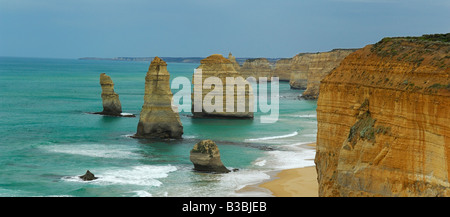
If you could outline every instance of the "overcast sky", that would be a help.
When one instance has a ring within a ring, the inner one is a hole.
[[[450,32],[450,0],[275,0],[162,0],[156,1],[138,0],[0,0],[0,56],[70,58],[87,57],[114,57],[125,56],[136,57],[157,56],[188,57],[205,57],[215,53],[226,54],[231,51],[236,57],[291,57],[298,53],[326,51],[336,48],[357,48],[374,43],[388,36],[416,36],[424,34]]]

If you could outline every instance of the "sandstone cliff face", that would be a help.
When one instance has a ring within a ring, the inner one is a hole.
[[[172,106],[172,100],[173,96],[170,87],[170,75],[167,69],[167,64],[162,59],[155,57],[151,63],[145,79],[145,86],[144,105],[143,105],[135,137],[142,138],[159,138],[163,139],[170,138],[174,138],[178,139],[182,137],[183,129],[178,113],[173,111]]]
[[[207,172],[222,173],[226,173],[231,172],[223,164],[220,158],[220,153],[218,147],[214,141],[210,140],[202,140],[202,141],[194,145],[193,149],[190,152],[190,160],[194,165],[194,169],[198,171]]]
[[[339,66],[340,63],[346,56],[355,51],[355,49],[336,49],[328,52],[310,53],[302,53],[292,58],[291,65],[290,84],[291,88],[296,89],[306,89],[302,96],[307,99],[315,99],[318,97],[320,81],[329,73],[336,67]]]
[[[311,55],[311,58],[309,64],[307,78],[307,86],[305,91],[303,92],[302,97],[306,99],[317,99],[319,93],[319,89],[320,81],[327,75],[336,67],[340,64],[343,59],[351,53],[355,51],[351,49],[336,49],[329,52],[324,52],[318,53]]]
[[[318,121],[317,148],[315,161],[318,174],[319,196],[450,196],[450,111],[450,43],[434,42],[415,39],[387,38],[374,45],[369,45],[347,56],[340,65],[323,79],[320,85],[320,95],[318,99],[317,117]]]
[[[122,112],[122,109],[118,94],[114,92],[114,84],[112,80],[109,76],[104,73],[100,73],[100,83],[102,90],[101,96],[102,98],[103,107],[103,111],[97,114],[111,115],[116,116],[120,116]]]
[[[311,58],[313,54],[307,53],[301,53],[292,58],[291,65],[290,82],[289,82],[292,89],[306,89],[307,85],[307,81],[309,68],[309,65],[311,61]]]
[[[275,67],[273,71],[273,76],[275,77],[279,77],[279,81],[290,81],[291,74],[292,58],[284,58],[279,60],[275,63]]]
[[[194,90],[192,94],[192,113],[194,118],[253,118],[253,93],[251,85],[243,78],[241,74],[236,71],[231,61],[218,54],[214,54],[202,60],[201,59],[201,64],[193,75],[193,79]],[[227,78],[237,82],[227,82]]]
[[[271,81],[271,78],[273,75],[272,69],[269,61],[265,58],[255,58],[253,59],[247,59],[244,63],[240,70],[240,72],[245,79],[249,77],[254,77],[258,83],[260,77],[266,77],[267,81]]]

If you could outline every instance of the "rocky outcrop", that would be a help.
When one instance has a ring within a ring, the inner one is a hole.
[[[95,177],[95,175],[88,170],[87,170],[85,174],[81,176],[78,177],[84,181],[91,181],[97,179],[97,177]]]
[[[238,62],[237,62],[235,57],[231,54],[231,51],[228,56],[228,61],[229,59],[232,64],[235,70],[239,72],[241,67],[240,66]]]
[[[281,59],[276,61],[274,70],[273,71],[273,76],[275,77],[279,77],[279,81],[290,81],[291,73],[292,62],[292,58],[283,58]]]
[[[190,160],[194,165],[194,170],[203,172],[226,173],[231,172],[223,164],[220,158],[220,153],[218,147],[214,141],[210,140],[202,140],[202,141],[194,145],[193,149],[190,152]]]
[[[271,65],[269,61],[265,58],[253,58],[251,59],[247,59],[244,63],[240,70],[240,72],[245,79],[249,77],[251,77],[255,78],[258,83],[260,79],[260,77],[264,77],[267,78],[267,81],[271,81],[271,77],[273,76],[273,73]]]
[[[137,131],[134,137],[141,138],[149,138],[166,139],[170,138],[181,139],[183,132],[183,127],[179,117],[179,114],[172,109],[172,101],[173,95],[170,88],[170,75],[167,69],[167,64],[163,60],[156,56],[151,63],[145,79],[145,87],[144,104],[141,111]]]
[[[347,56],[340,65],[321,81],[317,112],[318,127],[316,156],[315,161],[318,175],[319,189],[319,196],[450,196],[450,107],[450,43],[438,41],[440,37],[450,39],[450,34],[433,36],[424,36],[417,38],[386,38],[376,44],[367,46]]]
[[[253,93],[251,85],[243,78],[241,74],[236,71],[231,61],[219,54],[215,54],[201,60],[201,64],[193,75],[193,80],[194,90],[192,94],[192,113],[194,118],[253,118]],[[227,79],[231,79],[231,81],[227,83]]]

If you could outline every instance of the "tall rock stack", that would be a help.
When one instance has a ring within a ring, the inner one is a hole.
[[[231,51],[228,56],[228,60],[230,60],[234,67],[237,72],[239,72],[241,67],[240,66],[238,62],[237,62],[235,57],[231,54]]]
[[[145,86],[144,105],[143,105],[135,137],[140,138],[154,138],[165,139],[170,138],[181,139],[183,132],[183,127],[179,117],[179,114],[172,109],[172,101],[173,95],[170,88],[170,75],[167,69],[167,64],[163,60],[156,56],[151,63],[145,79]]]
[[[114,92],[114,84],[112,80],[109,76],[104,73],[100,73],[100,84],[102,89],[101,98],[102,96],[103,111],[96,114],[110,115],[115,116],[120,116],[122,112],[122,109],[118,94]]]
[[[240,72],[245,79],[249,77],[253,77],[255,78],[258,83],[261,77],[266,77],[267,81],[271,81],[271,76],[272,78],[273,74],[272,68],[269,61],[265,58],[256,58],[252,59],[248,59],[246,60],[241,68]]]
[[[347,56],[340,65],[321,81],[317,109],[318,132],[315,162],[318,175],[319,189],[319,196],[450,196],[450,124],[450,42],[450,34],[444,35],[427,35],[419,37],[393,38],[386,38],[375,44],[364,47]]]
[[[201,64],[193,75],[193,80],[194,90],[192,94],[192,113],[194,118],[253,118],[253,91],[250,83],[245,80],[240,73],[237,72],[233,66],[232,62],[219,54],[214,54],[202,60],[201,59]],[[237,82],[227,82],[227,78],[229,79]]]

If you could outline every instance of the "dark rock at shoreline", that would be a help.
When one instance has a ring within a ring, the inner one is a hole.
[[[81,176],[78,177],[80,178],[84,181],[91,181],[97,179],[97,177],[95,177],[95,175],[88,170],[87,170],[85,174]]]

